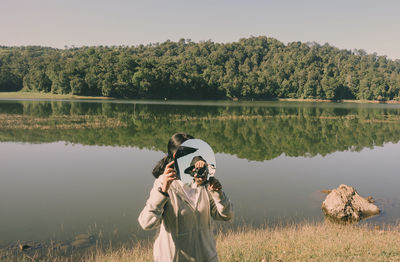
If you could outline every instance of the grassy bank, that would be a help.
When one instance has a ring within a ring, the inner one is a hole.
[[[0,99],[4,98],[9,99],[75,99],[79,100],[94,99],[109,100],[116,99],[111,97],[87,96],[80,96],[69,94],[54,94],[50,93],[30,92],[23,92],[0,92]],[[289,98],[278,98],[267,101],[277,101],[300,102],[311,102],[330,103],[334,103],[338,102],[345,103],[363,103],[384,104],[400,104],[400,101],[394,100],[387,101],[369,100],[343,100],[337,101],[322,99],[311,99]],[[251,100],[231,100],[234,101],[253,101]],[[258,99],[254,101],[259,101]]]
[[[242,231],[219,234],[217,238],[217,247],[220,261],[273,261],[400,261],[400,225],[385,229],[361,227],[347,225],[321,224],[308,224],[283,227],[260,229],[242,229]],[[88,261],[152,261],[152,248],[150,243],[142,244],[131,249],[122,249],[99,255]]]
[[[85,99],[101,99],[105,100],[112,99],[114,98],[105,97],[85,96],[80,96],[69,94],[55,94],[49,93],[29,92],[0,92],[0,100],[1,98],[12,99]]]
[[[284,101],[299,102],[319,102],[338,103],[354,103],[381,104],[400,104],[400,101],[396,100],[381,101],[379,100],[341,100],[335,101],[335,100],[315,99],[307,99],[293,98],[295,99],[289,98],[281,98],[276,100],[280,101]]]
[[[240,230],[217,234],[217,248],[220,262],[237,261],[340,261],[400,261],[400,225],[382,228],[373,228],[365,226],[332,224],[328,223],[311,223],[271,228],[256,229],[252,228],[241,228]],[[100,248],[97,244],[86,249],[73,249],[66,253],[61,249],[49,248],[41,251],[41,255],[33,250],[10,252],[0,252],[0,261],[54,261],[58,262],[75,261],[98,262],[109,262],[152,261],[152,241],[142,241],[131,247],[123,248]]]

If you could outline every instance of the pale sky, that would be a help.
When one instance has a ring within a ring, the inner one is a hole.
[[[339,48],[352,49],[363,49],[370,53],[375,52],[379,55],[386,55],[392,59],[400,59],[400,0],[286,0],[272,1],[240,0],[148,0],[144,1],[124,0],[0,0],[0,45],[12,46],[31,45],[38,45],[62,48],[66,45],[70,46],[115,45],[132,45],[145,44],[169,40],[176,41],[183,38],[197,42],[203,40],[211,40],[215,42],[232,42],[244,37],[257,36],[261,35],[275,38],[285,43],[294,41],[328,43]]]

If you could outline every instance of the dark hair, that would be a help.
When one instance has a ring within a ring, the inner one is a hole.
[[[176,151],[182,143],[189,139],[193,139],[194,137],[188,134],[182,133],[177,133],[173,135],[172,136],[168,142],[168,151],[167,156],[166,156],[159,161],[154,168],[152,172],[153,176],[157,178],[163,173],[165,168],[167,164],[173,160],[173,156]]]

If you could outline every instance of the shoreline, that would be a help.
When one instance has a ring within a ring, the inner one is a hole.
[[[12,100],[25,99],[47,99],[62,100],[66,99],[77,100],[113,100],[116,98],[107,97],[85,96],[81,96],[69,94],[54,94],[50,93],[28,92],[0,92],[0,99],[8,99]]]
[[[236,230],[230,230],[226,232],[219,231],[215,234],[218,256],[220,262],[237,261],[347,261],[400,261],[400,224],[382,226],[347,224],[337,224],[326,221],[324,222],[308,222],[283,226],[254,228],[250,226],[244,226]],[[41,261],[75,261],[100,262],[113,261],[117,262],[136,261],[153,261],[153,239],[140,240],[135,243],[128,243],[121,247],[111,247],[101,248],[96,246],[81,253],[78,249],[70,249],[71,253],[62,249],[49,249],[36,258]],[[22,251],[0,253],[0,258],[9,259],[9,261],[24,261],[28,258],[34,256],[35,250],[28,250]]]
[[[0,92],[0,99],[8,99],[12,100],[25,99],[39,99],[62,100],[99,100],[108,101],[117,100],[124,101],[133,100],[160,101],[163,99],[145,99],[141,98],[135,99],[127,99],[110,97],[98,96],[83,96],[68,94],[54,94],[50,93],[28,92],[19,92]],[[280,102],[304,102],[327,103],[347,103],[370,104],[400,104],[400,101],[394,100],[385,101],[375,100],[338,100],[316,99],[289,98],[288,98],[277,98],[273,99],[260,100],[254,99],[233,99],[217,100],[215,101],[234,102],[271,102],[275,101]],[[180,101],[175,99],[165,99],[166,102],[171,101]],[[190,101],[192,99],[181,99],[186,101]],[[198,101],[204,101],[202,100],[195,100]],[[206,101],[211,101],[209,100],[203,100]]]
[[[301,99],[283,98],[279,98],[281,99],[277,99],[277,101],[300,102],[309,102],[328,103],[359,103],[364,104],[362,103],[369,104],[400,104],[400,101],[394,100],[385,101],[375,100],[334,100],[314,99]]]

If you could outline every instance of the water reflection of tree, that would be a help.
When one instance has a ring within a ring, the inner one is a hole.
[[[388,108],[325,107],[295,106],[288,107],[282,106],[263,107],[247,106],[204,106],[153,104],[84,103],[55,101],[51,102],[26,102],[0,103],[0,114],[3,120],[11,121],[17,117],[40,118],[45,128],[20,129],[17,125],[0,128],[0,141],[11,141],[41,143],[45,142],[64,141],[89,145],[131,146],[164,151],[167,140],[174,132],[186,132],[209,142],[216,152],[234,154],[241,158],[260,161],[275,158],[282,154],[290,156],[314,156],[319,154],[324,156],[332,152],[348,150],[357,151],[390,142],[397,143],[400,139],[400,109]],[[55,125],[61,121],[75,121],[76,125]]]

